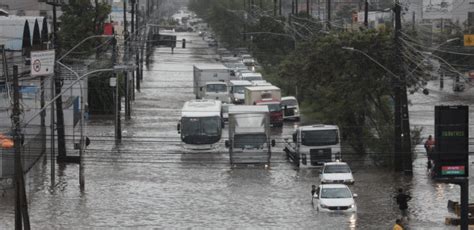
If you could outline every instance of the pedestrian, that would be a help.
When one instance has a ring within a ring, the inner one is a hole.
[[[316,185],[312,185],[311,196],[312,194],[312,201],[313,203],[314,195],[315,194],[317,190],[316,189]]]
[[[400,219],[396,219],[396,222],[394,226],[393,225],[393,230],[402,230],[404,229]]]
[[[433,153],[435,146],[435,141],[432,136],[433,135],[429,135],[428,139],[425,141],[424,145],[427,155],[427,168],[428,170],[432,168],[432,159]]]
[[[402,218],[405,217],[407,217],[408,201],[409,201],[413,198],[411,196],[404,193],[402,188],[400,188],[399,187],[397,196],[393,197],[395,198],[401,212],[402,216]]]

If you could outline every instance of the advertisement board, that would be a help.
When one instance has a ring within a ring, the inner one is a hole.
[[[435,150],[433,157],[435,177],[441,178],[452,177],[467,177],[469,167],[468,163],[469,145],[469,110],[468,106],[435,106]]]

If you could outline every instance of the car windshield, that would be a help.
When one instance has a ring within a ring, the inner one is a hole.
[[[234,148],[240,148],[244,149],[255,148],[263,148],[265,143],[266,143],[266,136],[263,132],[262,134],[236,134],[234,137]]]
[[[320,130],[302,131],[302,144],[308,146],[319,146],[330,145],[334,145],[339,143],[338,132],[335,128],[331,130]]]
[[[353,196],[348,188],[323,188],[321,191],[321,198],[335,199],[346,198],[350,198]]]
[[[351,171],[348,165],[326,165],[323,172],[326,173],[350,173]]]
[[[210,84],[206,86],[206,92],[217,92],[215,93],[222,92],[226,92],[227,90],[227,86],[223,84]]]
[[[182,132],[182,136],[216,136],[220,135],[221,129],[221,117],[183,117],[181,121]]]
[[[233,86],[233,93],[235,93],[244,94],[245,90],[245,87],[247,86],[241,85],[235,85],[237,86]]]
[[[284,107],[284,105],[290,106],[294,106],[298,105],[297,101],[293,99],[288,99],[290,100],[282,100],[281,103]]]

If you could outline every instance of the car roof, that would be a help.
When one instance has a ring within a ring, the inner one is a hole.
[[[303,131],[320,130],[334,130],[334,129],[338,130],[338,126],[336,125],[332,125],[318,124],[314,124],[316,125],[312,125],[300,126],[299,129]]]
[[[293,96],[286,96],[281,98],[282,101],[287,100],[298,100]]]
[[[322,185],[318,185],[322,188],[345,188],[349,189],[349,187],[347,185],[343,184],[320,184]]]
[[[327,165],[349,165],[345,162],[328,162],[324,163],[325,167]]]

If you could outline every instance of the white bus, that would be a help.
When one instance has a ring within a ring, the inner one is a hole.
[[[183,148],[191,150],[210,150],[216,147],[221,138],[223,122],[221,108],[221,102],[216,100],[203,99],[201,100],[193,100],[185,102],[185,103],[182,109],[181,116],[177,129],[183,143]]]

